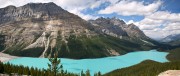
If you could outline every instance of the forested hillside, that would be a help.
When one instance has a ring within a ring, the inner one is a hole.
[[[180,70],[180,62],[176,61],[178,62],[172,62],[160,63],[155,61],[147,60],[145,61],[144,61],[139,64],[129,67],[115,70],[111,72],[104,75],[105,76],[157,76],[158,74],[167,70]]]

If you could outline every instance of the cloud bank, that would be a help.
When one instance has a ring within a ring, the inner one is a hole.
[[[123,0],[115,4],[113,4],[109,6],[104,9],[101,10],[97,13],[102,14],[109,14],[116,13],[120,15],[128,16],[133,15],[147,15],[151,14],[151,13],[156,11],[159,7],[161,5],[161,1],[154,2],[154,3],[146,5],[142,3],[144,2],[131,1],[125,0]]]
[[[138,22],[134,22],[133,20],[129,21],[130,24],[130,22],[136,24],[139,28],[145,32],[145,34],[153,38],[163,38],[169,35],[174,34],[180,34],[180,13],[173,13],[165,11],[158,11],[156,12],[146,16],[145,17],[144,19]]]

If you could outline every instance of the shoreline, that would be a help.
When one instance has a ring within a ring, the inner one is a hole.
[[[16,58],[20,58],[18,56],[14,56],[0,52],[0,61],[2,62],[6,62]]]

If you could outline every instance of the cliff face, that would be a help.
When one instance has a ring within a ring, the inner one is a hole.
[[[56,51],[59,51],[59,57],[78,58],[92,58],[110,56],[114,55],[118,55],[127,53],[131,51],[149,49],[154,46],[152,43],[147,41],[148,37],[145,36],[143,32],[139,30],[136,26],[132,24],[128,25],[123,21],[118,19],[108,19],[100,18],[94,21],[87,22],[76,15],[70,13],[53,3],[31,3],[20,7],[10,6],[5,7],[0,9],[0,38],[1,43],[0,47],[3,47],[0,52],[8,53],[13,55],[24,56],[42,57],[47,56],[52,54]]]
[[[95,20],[90,20],[89,22],[93,24],[95,28],[96,26],[97,30],[97,31],[108,34],[109,35],[122,38],[123,37],[135,38],[142,39],[149,39],[136,25],[132,24],[127,24],[122,20],[120,20],[114,17],[115,18],[101,18],[103,17],[99,18]]]

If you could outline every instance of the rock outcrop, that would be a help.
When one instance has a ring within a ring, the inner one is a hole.
[[[163,72],[158,75],[159,76],[179,76],[180,74],[180,70],[169,70],[164,72]]]

